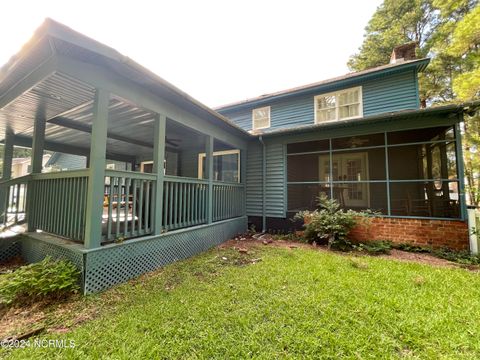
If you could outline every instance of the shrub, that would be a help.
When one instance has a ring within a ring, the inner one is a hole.
[[[467,251],[453,251],[447,248],[441,248],[433,250],[432,255],[447,260],[465,265],[480,265],[480,256],[478,255],[471,254]]]
[[[54,261],[50,257],[46,257],[43,261],[21,267],[11,273],[0,276],[0,304],[10,304],[14,301],[26,297],[32,300],[42,298],[49,296],[59,296],[78,291],[78,280],[79,272],[73,263],[63,260]]]
[[[369,221],[370,215],[375,214],[370,211],[365,211],[343,210],[336,200],[327,198],[323,193],[318,199],[318,209],[314,211],[304,211],[297,213],[294,217],[295,220],[302,219],[304,222],[305,231],[304,236],[309,243],[315,242],[327,242],[329,248],[333,248],[344,251],[352,249],[353,245],[348,239],[347,236],[351,229],[359,223],[365,224]]]
[[[395,243],[391,244],[392,248],[404,251],[418,253],[431,253],[432,249],[428,247],[424,247],[405,243]]]
[[[400,250],[411,252],[420,253],[428,253],[436,257],[450,261],[465,265],[480,265],[480,255],[476,255],[472,254],[468,251],[457,251],[446,248],[433,249],[429,247],[424,247],[407,244],[391,244],[393,248]]]
[[[392,249],[392,246],[391,242],[387,241],[369,241],[371,242],[361,243],[356,247],[360,250],[364,250],[368,253],[372,255],[389,254],[391,249]]]

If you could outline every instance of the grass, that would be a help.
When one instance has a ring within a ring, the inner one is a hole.
[[[478,358],[480,351],[480,281],[479,274],[461,269],[444,268],[378,258],[349,256],[303,248],[292,249],[265,246],[252,248],[246,256],[232,249],[215,249],[191,259],[168,266],[159,271],[95,296],[77,301],[98,307],[99,316],[76,327],[66,334],[41,334],[40,339],[73,339],[76,346],[72,349],[39,348],[0,350],[0,356],[15,359],[94,359],[105,358],[122,359],[155,358],[193,359],[202,358],[340,358]]]

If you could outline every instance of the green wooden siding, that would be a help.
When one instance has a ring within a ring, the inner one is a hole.
[[[250,142],[247,154],[246,183],[246,210],[248,216],[262,216],[262,150],[261,145],[258,140]]]
[[[284,146],[280,143],[266,143],[266,169],[267,173],[265,202],[266,210],[266,216],[271,217],[285,217],[285,210],[284,212],[286,198],[284,194],[285,174],[284,160],[285,156],[284,151]],[[259,141],[253,141],[248,148],[247,163],[247,180],[246,184],[247,216],[262,216],[263,205],[262,180],[262,147]]]
[[[314,96],[324,93],[357,86],[362,86],[363,106],[363,114],[366,116],[403,110],[411,110],[418,109],[417,79],[415,70],[411,69],[381,77],[373,80],[352,82],[347,85],[334,83],[327,86],[321,86],[306,93],[298,94],[293,93],[282,99],[267,99],[261,103],[244,104],[223,110],[217,109],[221,114],[225,115],[245,130],[252,130],[252,109],[262,106],[271,106],[271,129],[292,128],[303,125],[314,124]]]
[[[266,168],[267,172],[266,183],[266,216],[271,217],[285,217],[285,203],[286,199],[284,182],[285,178],[284,146],[280,143],[266,143]]]
[[[409,109],[418,109],[418,96],[416,86],[417,80],[414,70],[408,71],[364,83],[363,90],[364,116],[367,116],[381,113],[399,111]]]

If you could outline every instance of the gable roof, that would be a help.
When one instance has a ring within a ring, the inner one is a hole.
[[[245,106],[257,105],[293,95],[297,95],[318,89],[328,85],[347,85],[353,81],[366,80],[381,77],[393,73],[410,69],[415,69],[419,72],[424,70],[428,64],[430,60],[429,58],[423,58],[384,65],[361,71],[348,73],[344,75],[304,85],[276,92],[262,95],[257,97],[227,104],[213,108],[217,111],[227,111],[241,108]]]
[[[250,138],[250,134],[222,115],[203,104],[161,77],[112,48],[82,34],[66,26],[51,19],[47,18],[21,50],[8,61],[5,65],[0,68],[0,99],[10,89],[32,71],[47,58],[53,54],[57,54],[78,59],[82,61],[100,65],[105,67],[144,87],[156,95],[165,99],[184,109],[198,114],[219,126],[232,131],[237,135]]]

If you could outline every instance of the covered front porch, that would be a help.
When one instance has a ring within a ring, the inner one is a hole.
[[[13,62],[4,66],[0,80],[0,130],[3,135],[4,153],[0,186],[0,212],[3,228],[24,223],[29,234],[43,233],[59,238],[78,249],[88,251],[144,238],[150,239],[187,228],[200,229],[225,220],[245,218],[245,162],[248,134],[162,79],[111,49],[48,20]],[[85,158],[85,169],[47,172],[42,167],[42,157],[46,151],[70,154]],[[13,146],[32,148],[31,172],[26,176],[11,178]],[[247,226],[244,220],[239,229]]]

